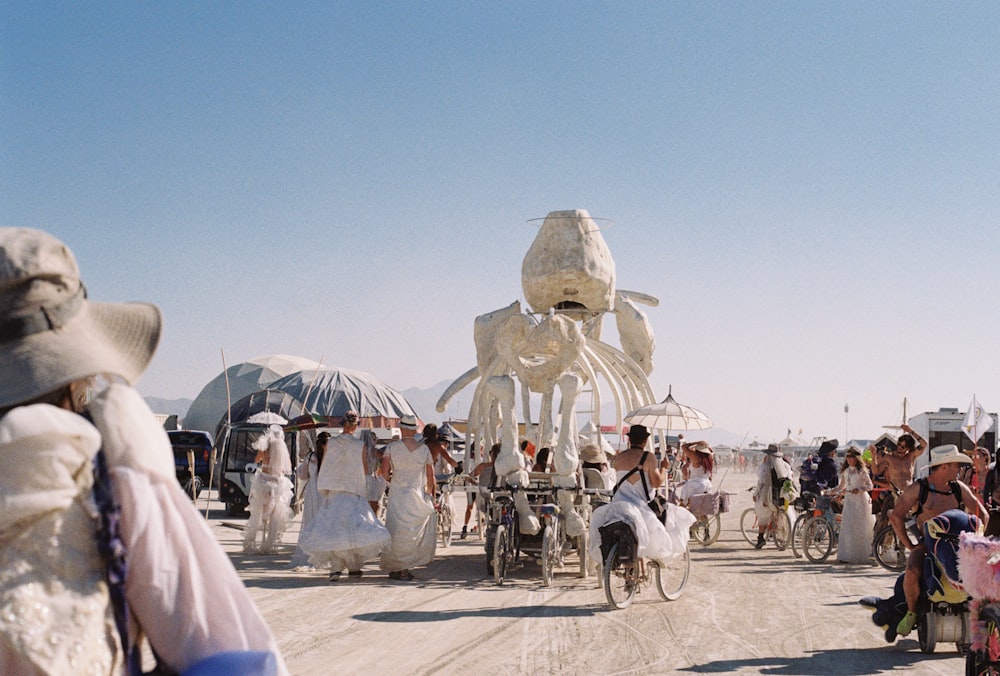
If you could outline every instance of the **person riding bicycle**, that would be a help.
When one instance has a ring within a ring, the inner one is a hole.
[[[972,464],[972,458],[962,452],[954,445],[943,445],[930,450],[929,476],[911,484],[900,494],[890,518],[899,542],[911,549],[903,577],[903,591],[905,595],[907,611],[896,627],[897,635],[908,635],[917,621],[916,608],[921,589],[921,580],[927,551],[923,542],[913,545],[908,535],[905,523],[910,511],[916,507],[916,526],[922,533],[924,522],[948,510],[958,509],[977,516],[984,522],[988,517],[987,511],[970,488],[956,478],[963,464]]]
[[[759,526],[758,538],[754,548],[761,549],[765,543],[765,533],[781,504],[781,493],[785,488],[786,483],[790,484],[792,474],[791,467],[776,444],[769,444],[765,452],[765,456],[758,468],[758,479],[753,498]]]
[[[674,504],[667,504],[665,522],[661,522],[649,504],[654,496],[654,490],[664,484],[664,470],[659,467],[655,455],[645,449],[650,433],[644,425],[632,425],[628,431],[629,449],[615,455],[613,463],[618,479],[611,502],[594,510],[591,518],[589,540],[589,555],[593,561],[602,561],[600,528],[616,521],[627,523],[631,527],[637,541],[637,556],[663,563],[685,552],[689,538],[689,530],[696,518],[687,510]]]
[[[802,493],[811,493],[818,496],[824,489],[836,488],[839,483],[839,473],[834,456],[839,443],[838,439],[828,439],[822,443],[816,454],[806,459],[800,471],[800,488]]]
[[[688,475],[687,479],[680,488],[679,496],[681,500],[686,502],[694,495],[712,492],[712,479],[714,460],[714,451],[705,441],[683,442],[680,449],[684,457],[688,462]]]

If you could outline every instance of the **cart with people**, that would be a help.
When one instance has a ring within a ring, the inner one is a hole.
[[[578,561],[578,573],[580,577],[587,577],[587,528],[578,536],[572,537],[567,532],[567,516],[558,497],[560,490],[574,493],[573,507],[588,527],[592,497],[601,502],[608,500],[607,490],[556,486],[553,475],[541,472],[529,472],[529,483],[523,487],[494,487],[487,492],[485,541],[487,572],[498,584],[502,584],[512,569],[522,561],[522,556],[536,560],[539,564],[543,586],[551,586],[556,571],[564,568],[567,555],[576,554]],[[515,491],[522,491],[527,495],[529,505],[540,523],[540,530],[536,534],[521,533],[514,497]]]

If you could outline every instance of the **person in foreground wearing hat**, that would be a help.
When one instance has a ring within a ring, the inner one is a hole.
[[[658,466],[657,457],[646,449],[650,433],[644,425],[632,425],[628,431],[629,448],[615,455],[613,463],[618,479],[611,502],[596,508],[591,515],[588,556],[594,563],[602,561],[600,528],[610,523],[621,521],[630,524],[638,543],[638,556],[663,563],[683,554],[687,547],[691,528],[696,519],[687,509],[668,503],[665,523],[660,521],[648,503],[653,497],[653,490],[664,485],[664,471]]]
[[[299,544],[309,557],[309,562],[317,568],[329,567],[329,582],[339,581],[345,568],[351,578],[361,577],[363,565],[368,561],[376,558],[389,543],[389,534],[384,525],[377,519],[368,502],[367,461],[363,442],[354,436],[358,423],[358,415],[354,410],[344,413],[341,434],[328,439],[326,452],[318,471],[317,486],[320,496],[319,506],[313,517],[300,533]]]
[[[386,512],[386,526],[391,536],[391,543],[382,553],[380,565],[391,579],[407,581],[415,579],[409,569],[430,563],[435,554],[437,535],[436,511],[433,500],[436,485],[431,452],[427,445],[415,439],[417,420],[412,416],[404,416],[400,422],[401,439],[388,445],[383,453],[382,472],[389,482],[389,496]]]
[[[872,509],[870,492],[874,487],[868,471],[861,458],[861,452],[852,446],[847,450],[844,463],[841,468],[841,476],[839,492],[843,499],[842,517],[837,548],[837,560],[842,563],[861,564],[869,564],[872,546],[872,535],[875,521]]]
[[[897,634],[905,636],[910,633],[917,620],[915,609],[921,590],[920,583],[927,551],[922,539],[920,543],[913,545],[907,532],[905,523],[910,511],[916,508],[916,526],[922,534],[925,522],[949,510],[957,509],[976,516],[984,524],[988,518],[987,511],[970,488],[956,479],[962,466],[973,462],[971,458],[963,453],[954,445],[944,445],[931,449],[928,476],[909,485],[901,493],[890,516],[890,521],[900,543],[911,549],[903,576],[903,591],[905,595],[907,611],[896,627]]]
[[[284,439],[284,430],[277,424],[270,426],[265,434],[256,440],[255,447],[258,451],[253,462],[258,466],[252,477],[248,500],[250,516],[244,528],[243,541],[244,552],[250,553],[273,554],[294,514],[290,506],[294,488],[288,476],[291,472],[290,454]],[[262,541],[257,542],[258,533]]]
[[[300,482],[303,482],[300,530],[298,543],[290,564],[292,568],[305,571],[313,568],[309,562],[308,554],[301,548],[301,540],[302,534],[314,516],[321,501],[317,485],[318,474],[331,434],[327,431],[322,431],[316,437],[316,449],[309,452],[306,458],[300,462],[296,470],[296,475]]]
[[[754,506],[758,523],[758,538],[754,549],[762,549],[765,543],[765,534],[768,526],[775,518],[778,511],[781,507],[781,494],[792,475],[791,468],[776,444],[769,444],[762,460],[757,469],[757,483],[753,494]]]
[[[162,666],[176,672],[230,657],[224,672],[287,674],[277,643],[222,549],[175,479],[169,438],[132,385],[149,364],[161,334],[161,314],[153,305],[95,303],[88,300],[73,253],[52,235],[28,228],[0,228],[0,452],[5,469],[0,478],[0,608],[0,669],[5,673],[132,673],[142,667],[141,634],[146,636]]]

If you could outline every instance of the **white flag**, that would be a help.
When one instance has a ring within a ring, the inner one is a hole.
[[[971,403],[966,416],[963,422],[962,428],[966,435],[975,443],[993,426],[993,420],[991,415],[977,401],[975,396]]]

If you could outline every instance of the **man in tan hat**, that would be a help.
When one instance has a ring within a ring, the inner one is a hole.
[[[131,384],[146,369],[160,338],[161,320],[158,308],[147,304],[102,304],[89,301],[72,252],[48,233],[26,228],[0,228],[0,456],[5,460],[0,479],[3,525],[0,529],[0,607],[8,609],[0,623],[0,669],[5,673],[123,673],[142,656],[133,625],[138,624],[167,671],[182,672],[225,651],[253,651],[277,673],[287,673],[275,640],[215,538],[176,481],[168,437]],[[250,666],[229,664],[224,671],[246,674]],[[97,392],[98,377],[109,385]]]
[[[912,509],[916,508],[916,528],[921,533],[926,521],[948,510],[959,509],[978,516],[984,524],[988,518],[988,513],[980,501],[969,487],[956,479],[963,465],[971,465],[973,461],[954,445],[945,445],[930,449],[929,476],[911,484],[901,493],[889,518],[899,542],[911,550],[904,574],[903,588],[906,599],[908,611],[897,626],[897,633],[904,636],[910,633],[917,619],[915,611],[920,592],[920,581],[927,552],[922,540],[917,544],[913,544],[907,532],[905,522]]]

